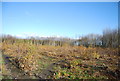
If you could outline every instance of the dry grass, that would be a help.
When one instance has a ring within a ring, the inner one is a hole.
[[[118,50],[116,49],[105,48],[101,48],[95,47],[97,48],[88,47],[88,48],[81,46],[72,46],[74,47],[68,46],[61,47],[59,46],[47,46],[35,45],[31,45],[24,43],[19,43],[9,44],[3,43],[3,45],[0,49],[3,51],[3,55],[4,54],[14,58],[10,59],[11,60],[17,61],[19,68],[26,72],[30,73],[35,72],[40,72],[44,69],[48,67],[51,63],[55,63],[59,61],[63,60],[65,61],[61,63],[56,66],[54,66],[54,75],[51,76],[53,77],[47,77],[49,78],[60,79],[58,78],[76,79],[95,79],[99,78],[99,79],[103,78],[104,79],[111,78],[111,76],[115,77],[116,78],[113,73],[113,75],[108,73],[109,74],[102,72],[105,71],[112,71],[114,74],[118,68],[118,59],[120,58],[118,55]]]

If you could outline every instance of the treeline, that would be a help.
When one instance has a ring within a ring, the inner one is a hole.
[[[31,45],[34,45],[32,44],[37,45],[46,45],[59,46],[71,45],[71,41],[74,41],[71,39],[67,38],[63,38],[49,37],[43,38],[42,36],[41,38],[35,37],[29,37],[25,39],[20,38],[9,35],[2,35],[2,42],[6,43],[7,44],[21,43],[27,43]]]
[[[11,44],[18,43],[25,43],[37,45],[45,45],[60,46],[67,46],[65,45],[70,46],[77,46],[75,45],[79,46],[82,45],[86,47],[92,46],[93,47],[99,47],[97,46],[102,47],[106,47],[115,48],[119,47],[119,40],[120,36],[118,31],[120,31],[120,29],[106,29],[103,31],[103,35],[95,34],[89,34],[85,36],[82,36],[78,39],[63,38],[51,37],[41,38],[43,37],[38,38],[40,37],[31,37],[24,39],[23,39],[9,35],[2,35],[2,42]]]
[[[105,47],[115,47],[113,48],[119,47],[119,32],[118,31],[120,30],[116,29],[111,30],[113,29],[107,29],[103,31],[103,35],[102,40],[104,48]]]
[[[97,47],[95,46],[107,47],[114,48],[118,48],[120,43],[119,44],[120,32],[119,34],[120,29],[107,29],[103,30],[103,35],[93,34],[89,34],[85,36],[82,37],[77,41],[79,45],[82,45],[87,47],[90,46]]]

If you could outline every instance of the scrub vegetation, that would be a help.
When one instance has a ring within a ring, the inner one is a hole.
[[[12,79],[16,78],[19,79],[23,78],[23,79],[27,78],[36,79],[119,79],[120,71],[118,67],[119,65],[119,58],[120,60],[119,52],[119,48],[118,43],[113,43],[109,40],[108,39],[114,34],[108,33],[110,34],[104,34],[104,37],[101,38],[102,44],[96,44],[95,39],[94,41],[88,40],[87,36],[82,39],[76,40],[69,39],[67,38],[57,39],[51,40],[50,38],[42,39],[43,40],[32,38],[26,39],[16,38],[18,37],[13,37],[9,35],[3,36],[2,41],[0,44],[0,49],[2,52],[3,59],[1,63],[2,63],[2,69],[1,67],[2,73],[2,78],[7,79]],[[119,41],[114,38],[114,42]],[[77,42],[80,41],[79,44],[76,45],[76,41]],[[118,38],[117,36],[116,39]],[[84,42],[82,41],[85,40]]]

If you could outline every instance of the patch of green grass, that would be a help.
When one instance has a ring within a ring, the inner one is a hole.
[[[2,79],[12,79],[12,77],[8,75],[4,75],[3,77],[2,75]]]
[[[95,73],[96,71],[92,68],[90,67],[86,68],[78,66],[78,64],[81,64],[81,60],[78,60],[76,59],[70,62],[71,68],[67,69],[69,68],[63,68],[59,66],[54,67],[55,71],[55,75],[54,76],[53,75],[54,79],[58,79],[62,78],[67,79],[107,79],[107,77],[102,75],[100,75],[96,76]]]
[[[3,59],[1,61],[0,59],[0,64],[4,64],[5,63]]]
[[[42,56],[41,60],[40,58],[38,62],[39,67],[38,70],[41,71],[46,68],[52,63],[52,59],[51,58],[46,56]]]

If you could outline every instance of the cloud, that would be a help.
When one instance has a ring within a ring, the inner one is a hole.
[[[13,34],[11,35],[19,38],[23,38],[36,37],[44,37],[42,38],[50,37],[63,38],[64,38],[64,36],[56,35],[49,35],[41,34],[30,32],[23,32],[20,34]]]

